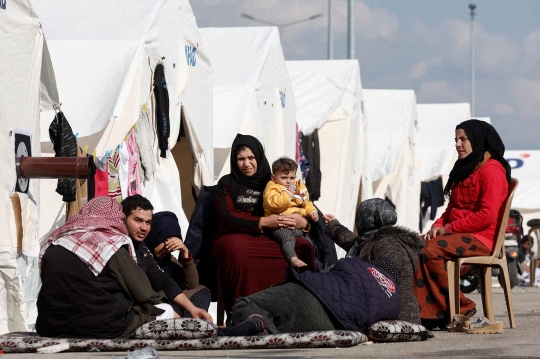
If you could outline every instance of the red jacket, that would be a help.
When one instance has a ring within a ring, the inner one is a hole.
[[[504,168],[497,160],[489,159],[486,163],[461,182],[453,185],[450,200],[447,209],[439,219],[433,224],[432,228],[444,226],[447,233],[469,233],[482,242],[488,248],[492,251],[496,237],[497,220],[504,210],[502,204],[508,193],[508,185]]]

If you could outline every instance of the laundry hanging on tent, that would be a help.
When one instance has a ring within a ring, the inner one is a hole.
[[[427,211],[430,207],[430,220],[435,220],[437,211],[437,208],[444,205],[444,197],[442,177],[438,177],[437,179],[427,182],[421,182],[421,212],[422,218],[425,217]]]
[[[142,195],[142,190],[141,186],[139,169],[140,165],[138,161],[138,157],[137,144],[136,134],[134,130],[132,130],[128,138],[127,143],[127,147],[129,154],[128,169],[129,183],[129,187],[128,191],[129,195],[140,194]]]
[[[308,174],[305,182],[312,201],[315,201],[319,199],[321,195],[321,186],[322,176],[320,168],[320,152],[318,132],[317,129],[311,134],[306,136],[302,135],[302,146],[303,152],[310,165]]]
[[[122,198],[126,198],[129,196],[136,194],[142,194],[139,173],[138,166],[137,145],[135,137],[135,131],[132,130],[127,137],[127,141],[122,142],[120,149],[120,156],[119,175]]]
[[[96,158],[95,167],[96,165],[96,172],[94,177],[95,183],[95,197],[104,196],[108,196],[109,191],[108,168],[108,157],[103,157],[101,158]]]
[[[58,111],[49,128],[49,133],[50,139],[53,144],[55,153],[55,157],[77,157],[77,141],[75,136],[69,123],[65,117],[62,111]],[[72,202],[76,200],[76,194],[75,179],[59,179],[57,185],[56,192],[63,196],[63,202]]]
[[[168,140],[170,133],[169,101],[169,98],[166,80],[165,78],[164,67],[162,63],[158,63],[155,69],[154,78],[154,86],[155,108],[155,114],[157,129],[158,144],[160,151],[160,157],[166,158],[166,152],[168,149]]]
[[[108,159],[108,196],[115,199],[119,204],[122,200],[122,194],[120,186],[119,172],[120,158],[120,154],[118,148],[114,152]]]
[[[130,195],[128,194],[129,180],[128,168],[129,156],[129,152],[127,148],[127,144],[125,141],[120,145],[119,154],[120,159],[118,167],[118,175],[122,196],[122,198],[126,198]]]
[[[310,168],[310,163],[304,154],[304,152],[302,146],[302,133],[298,131],[297,136],[297,142],[296,161],[299,165],[302,176],[302,178],[305,182],[308,176]]]
[[[136,124],[135,131],[137,142],[139,161],[139,167],[140,179],[143,179],[147,181],[151,180],[152,176],[156,171],[156,162],[154,158],[153,143],[153,139],[155,138],[154,131],[154,127],[151,122],[151,118],[148,114],[146,107],[140,112],[139,119]]]

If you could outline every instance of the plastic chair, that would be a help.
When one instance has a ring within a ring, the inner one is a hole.
[[[529,245],[530,267],[530,287],[534,287],[535,281],[535,275],[536,269],[538,265],[538,258],[533,258],[537,255],[536,254],[532,252],[533,242],[533,233],[536,238],[537,242],[537,244],[540,239],[540,226],[533,226],[535,227],[531,227],[528,233],[529,237]]]
[[[501,269],[503,276],[503,283],[500,284],[504,291],[510,323],[511,328],[516,328],[515,324],[510,282],[504,244],[506,226],[512,201],[517,187],[519,183],[517,179],[512,179],[509,187],[508,196],[502,205],[505,209],[497,227],[497,240],[493,252],[491,256],[484,256],[460,258],[454,261],[448,261],[447,266],[449,289],[449,301],[450,317],[460,313],[460,266],[464,264],[469,264],[474,265],[480,269],[481,289],[481,294],[485,317],[494,323],[494,315],[492,291],[492,281],[491,270],[495,265]]]

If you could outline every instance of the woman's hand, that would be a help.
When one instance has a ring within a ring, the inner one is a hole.
[[[446,233],[446,229],[445,231],[444,227],[436,227],[434,228],[433,228],[429,231],[426,234],[422,235],[422,238],[427,241],[438,236],[442,235]]]
[[[307,225],[308,226],[308,220],[298,214],[294,213],[296,214],[286,215],[283,216],[287,216],[293,219],[295,223],[292,229],[306,229]]]
[[[280,228],[295,229],[296,221],[288,215],[270,215],[261,219],[261,228],[280,229]]]
[[[325,222],[326,225],[333,220],[334,220],[337,218],[333,215],[329,214],[325,214],[324,216]]]

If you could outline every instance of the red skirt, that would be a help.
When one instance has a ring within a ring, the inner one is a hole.
[[[225,309],[229,312],[238,298],[247,296],[269,288],[274,285],[283,282],[288,264],[281,251],[280,245],[265,235],[254,236],[244,233],[222,235],[213,243],[213,254],[218,264],[219,274],[223,289]],[[306,239],[296,237],[295,250],[299,258],[308,264],[307,270],[314,270],[314,251],[310,242]]]
[[[420,257],[419,264],[415,276],[414,293],[421,308],[420,319],[441,320],[445,320],[449,319],[448,299],[448,276],[445,262],[451,259],[454,260],[460,257],[488,256],[492,253],[481,241],[469,234],[457,233],[452,233],[436,237],[428,241],[424,250]],[[460,294],[460,313],[465,314],[475,308],[476,304],[461,293]]]

